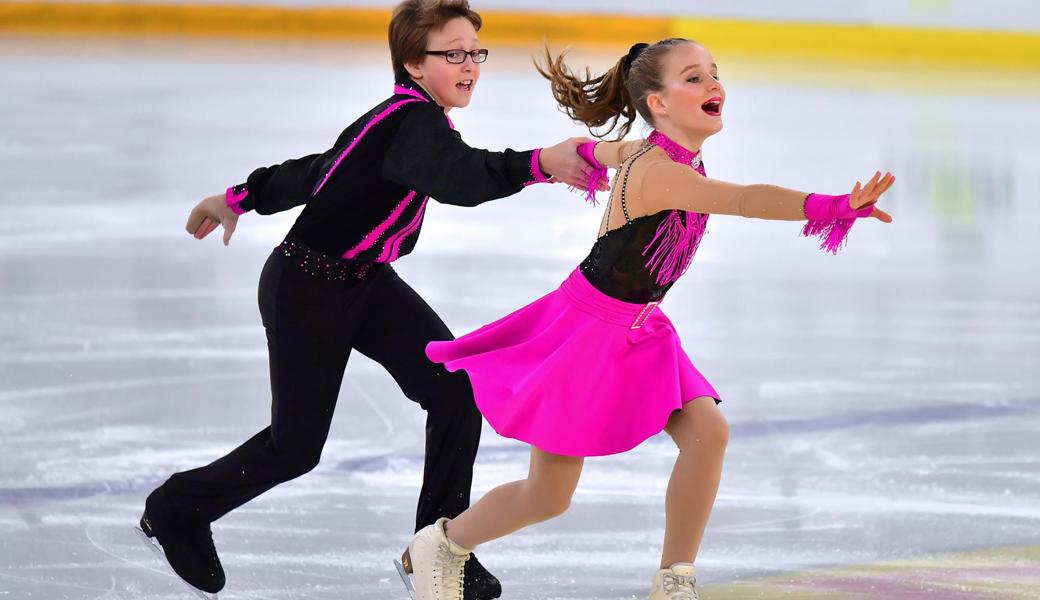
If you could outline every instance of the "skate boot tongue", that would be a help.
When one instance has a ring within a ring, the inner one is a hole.
[[[696,582],[694,565],[687,563],[676,563],[666,570],[661,571],[661,580],[662,590],[668,600],[698,600],[698,594],[696,590]]]

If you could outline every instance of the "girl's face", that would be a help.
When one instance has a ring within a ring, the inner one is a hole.
[[[696,137],[705,138],[721,131],[723,124],[721,117],[726,97],[725,90],[718,77],[718,69],[710,52],[704,47],[694,43],[685,43],[676,47],[664,57],[662,73],[663,90],[648,96],[648,102],[657,119],[666,118],[676,127]]]
[[[480,76],[480,64],[474,62],[471,56],[466,56],[462,64],[450,64],[443,55],[426,55],[423,61],[405,66],[412,77],[432,96],[433,100],[447,111],[454,107],[464,107],[469,104],[477,82]],[[480,49],[477,33],[470,21],[463,17],[457,17],[448,22],[440,29],[429,33],[426,50],[433,51],[463,50],[467,52]]]

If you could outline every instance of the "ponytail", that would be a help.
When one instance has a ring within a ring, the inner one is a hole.
[[[544,67],[536,61],[535,66],[538,72],[550,82],[552,94],[563,111],[573,120],[585,124],[589,129],[606,127],[605,131],[592,134],[601,139],[618,129],[617,140],[621,139],[629,132],[638,112],[625,85],[625,64],[629,56],[623,57],[602,76],[592,77],[590,69],[586,66],[584,76],[576,75],[564,62],[566,51],[554,58],[546,45]]]
[[[697,43],[685,38],[667,38],[653,44],[637,43],[605,73],[598,77],[592,77],[591,71],[587,66],[583,76],[575,73],[564,63],[565,51],[554,58],[546,44],[545,49],[545,66],[534,60],[537,71],[550,82],[551,91],[560,108],[573,120],[586,125],[595,137],[602,139],[617,129],[616,141],[624,138],[629,132],[638,115],[653,126],[653,118],[645,100],[648,95],[663,88],[662,71],[663,57],[674,47],[683,43]],[[598,133],[591,130],[606,126],[606,131]]]

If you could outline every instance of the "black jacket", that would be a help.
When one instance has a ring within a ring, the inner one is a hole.
[[[253,210],[261,214],[270,214],[307,204],[291,230],[298,239],[327,255],[365,261],[390,262],[410,252],[415,246],[429,196],[445,204],[472,206],[519,192],[524,186],[547,179],[538,166],[539,150],[494,152],[468,147],[443,111],[422,88],[410,80],[397,82],[394,94],[347,127],[330,150],[254,170],[245,183],[229,189],[228,201],[237,212]]]

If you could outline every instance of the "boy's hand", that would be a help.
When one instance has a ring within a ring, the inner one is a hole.
[[[238,217],[227,204],[225,194],[207,197],[192,209],[186,224],[186,231],[197,239],[201,240],[215,230],[218,225],[224,227],[223,244],[227,246],[236,228]]]
[[[561,181],[578,189],[585,190],[592,169],[577,153],[578,146],[592,140],[582,137],[568,139],[556,145],[542,149],[539,158],[539,165],[543,172],[553,175],[550,181]],[[601,182],[597,191],[604,191],[610,188],[606,182]]]

